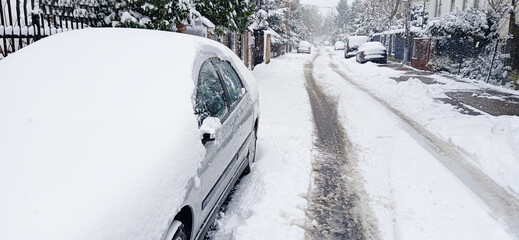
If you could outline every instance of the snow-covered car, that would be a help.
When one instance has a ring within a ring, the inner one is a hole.
[[[87,29],[63,33],[38,41],[0,61],[0,195],[0,239],[158,239],[197,239],[202,237],[222,203],[242,172],[248,171],[255,157],[259,112],[257,87],[253,76],[236,55],[223,45],[208,39],[178,33],[130,29]]]
[[[347,38],[346,45],[345,58],[350,58],[356,55],[358,49],[362,44],[367,42],[370,40],[369,37],[365,36],[352,36]]]
[[[365,63],[368,61],[385,64],[386,62],[387,64],[387,51],[385,47],[382,43],[376,41],[374,42],[367,42],[361,45],[358,49],[356,56],[356,61],[360,63]]]
[[[336,41],[334,45],[334,50],[336,51],[340,50],[344,50],[345,48],[345,43],[342,41]]]
[[[311,44],[307,41],[302,41],[298,43],[297,53],[311,53]]]
[[[330,41],[326,40],[324,42],[323,40],[323,45],[326,46],[330,46]]]

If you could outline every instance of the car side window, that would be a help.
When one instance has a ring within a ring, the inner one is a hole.
[[[215,60],[216,65],[220,71],[223,80],[230,97],[231,104],[233,104],[239,99],[240,99],[244,92],[243,91],[243,85],[238,75],[234,69],[228,61]]]
[[[228,107],[226,101],[225,92],[218,75],[215,67],[210,61],[206,61],[202,66],[199,74],[198,81],[197,91],[196,96],[196,104],[195,111],[198,116],[198,120],[200,125],[205,118],[210,117],[216,117],[222,119],[224,118],[228,111]]]

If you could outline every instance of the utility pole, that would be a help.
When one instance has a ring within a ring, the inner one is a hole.
[[[405,18],[404,40],[404,49],[403,64],[408,64],[409,62],[408,56],[409,54],[410,34],[410,25],[409,27],[410,21],[410,14],[411,16],[410,9],[410,0],[406,0],[404,1],[405,5]]]
[[[285,17],[286,25],[285,23],[286,29],[286,36],[287,38],[285,48],[285,52],[288,53],[291,51],[290,46],[290,14],[291,10],[290,5],[290,1],[286,1],[286,7],[287,11],[285,13]]]
[[[513,9],[510,13],[509,32],[512,36],[512,40],[509,40],[511,47],[510,51],[511,56],[515,56],[516,57],[511,57],[511,61],[512,69],[517,72],[519,72],[519,60],[517,56],[518,56],[519,52],[519,26],[517,22],[517,18],[515,10],[517,9],[517,0],[511,0],[511,4]]]
[[[421,29],[424,29],[425,19],[426,4],[426,0],[424,0],[423,3],[422,16]]]

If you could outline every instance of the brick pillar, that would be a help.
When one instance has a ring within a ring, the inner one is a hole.
[[[180,23],[178,23],[176,24],[177,30],[177,32],[181,33],[185,33],[183,34],[187,33],[187,27],[184,25]]]
[[[271,55],[270,57],[271,47],[271,35],[269,34],[267,34],[266,39],[265,54],[266,56],[265,63],[268,64],[270,63],[270,59]]]
[[[238,43],[239,37],[238,32],[234,32],[234,53],[237,54],[239,53],[239,41]]]
[[[222,37],[222,44],[226,46],[228,46],[228,39],[226,34],[223,34]]]

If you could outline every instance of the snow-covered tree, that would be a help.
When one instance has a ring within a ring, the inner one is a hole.
[[[396,15],[396,11],[400,5],[400,1],[388,0],[354,0],[350,7],[351,11],[350,18],[350,23],[348,26],[347,32],[354,35],[368,35],[384,31],[390,28]]]
[[[509,67],[505,66],[504,61],[508,56],[502,52],[499,46],[499,15],[491,9],[484,12],[476,9],[470,9],[463,11],[453,11],[436,20],[431,21],[426,31],[427,34],[438,39],[437,56],[432,65],[438,70],[444,70],[455,73],[459,73],[467,77],[484,80],[486,80],[490,72],[493,83],[503,83],[507,77]]]
[[[288,3],[288,11],[287,15],[289,16],[287,22],[288,22],[289,42],[288,44],[295,45],[302,40],[309,40],[310,36],[309,35],[308,26],[306,26],[304,20],[303,22],[303,17],[305,13],[304,10],[304,6],[300,2],[300,0],[286,0]]]
[[[414,3],[409,5],[409,18],[407,19],[405,18],[405,14],[395,16],[395,22],[392,27],[394,29],[404,29],[406,22],[404,21],[408,21],[408,26],[412,28],[412,27],[419,28],[426,27],[429,19],[429,13],[422,3]]]
[[[300,2],[300,0],[255,0],[255,7],[256,10],[251,20],[251,27],[256,30],[267,30],[276,32],[276,34],[272,35],[272,44],[274,47],[289,46],[287,45],[295,46],[300,40],[309,40],[308,28],[303,20],[305,10],[303,6]]]
[[[337,14],[335,19],[334,22],[336,29],[338,29],[341,34],[346,32],[347,26],[350,22],[351,18],[351,10],[347,0],[340,0],[336,6]]]
[[[194,13],[196,14],[194,7],[188,0],[108,0],[113,9],[111,14],[105,18],[105,21],[113,26],[139,28],[155,29],[168,31],[172,29],[174,25],[181,24],[187,24]]]
[[[235,12],[234,21],[238,30],[240,31],[244,31],[247,29],[251,22],[251,18],[254,13],[255,7],[253,3],[249,1],[240,0],[236,0],[235,7]]]
[[[196,8],[201,15],[207,18],[216,25],[216,32],[221,33],[228,29],[235,30],[239,30],[243,31],[247,26],[249,21],[249,17],[253,12],[254,8],[253,4],[248,1],[238,0],[196,0]]]

